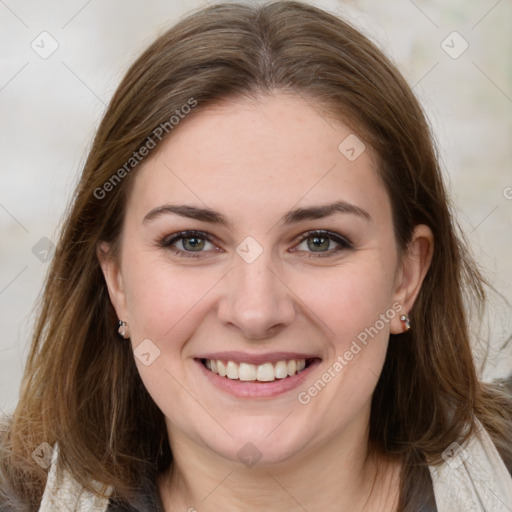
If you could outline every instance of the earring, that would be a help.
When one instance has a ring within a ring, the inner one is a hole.
[[[411,327],[409,315],[407,314],[405,314],[401,316],[400,319],[405,325],[405,331],[409,331]]]
[[[129,328],[126,322],[124,321],[119,321],[118,333],[125,339],[129,338],[130,337]]]

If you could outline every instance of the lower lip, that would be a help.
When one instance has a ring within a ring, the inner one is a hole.
[[[207,377],[214,386],[238,398],[269,398],[277,396],[292,390],[300,386],[313,370],[317,366],[320,364],[320,360],[315,360],[305,369],[295,375],[269,382],[260,382],[233,380],[219,375],[207,369],[200,360],[195,360],[203,374]]]

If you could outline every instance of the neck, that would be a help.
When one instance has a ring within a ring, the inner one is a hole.
[[[333,503],[335,511],[394,512],[397,505],[399,485],[398,479],[399,465],[376,454],[368,455],[368,432],[347,432],[345,436],[325,443],[308,452],[299,454],[283,462],[271,464],[257,464],[250,468],[241,463],[225,459],[204,446],[200,446],[175,430],[170,437],[173,454],[173,464],[169,471],[161,476],[158,485],[165,512],[186,511],[216,512],[220,509],[226,512],[243,510],[248,512],[264,510],[270,512],[286,510],[293,512],[320,510],[333,510]]]

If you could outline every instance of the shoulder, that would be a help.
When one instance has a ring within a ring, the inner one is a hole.
[[[483,383],[482,389],[488,408],[487,413],[481,420],[499,453],[510,475],[512,476],[512,373],[509,377],[496,380],[491,383]]]
[[[475,419],[475,430],[465,442],[461,444],[455,442],[448,446],[442,455],[444,463],[430,468],[432,476],[436,502],[439,510],[476,510],[480,504],[484,510],[502,511],[502,503],[512,503],[512,478],[490,435],[479,421]]]
[[[0,512],[24,512],[30,509],[30,505],[23,494],[15,474],[15,468],[11,465],[12,453],[9,435],[10,429],[10,417],[1,412],[0,417]]]
[[[84,489],[73,477],[67,470],[60,467],[59,460],[59,447],[57,442],[53,447],[53,454],[47,480],[39,510],[39,512],[63,512],[71,510],[86,510],[89,512],[106,512],[108,504],[108,499],[92,493]],[[96,483],[92,482],[93,486],[96,487]]]
[[[57,454],[52,463],[39,512],[56,512],[72,510],[87,510],[87,512],[164,512],[154,479],[147,477],[142,478],[139,489],[135,492],[135,497],[129,501],[113,498],[105,498],[85,490],[73,477],[70,473],[58,467],[58,443],[54,447]],[[103,493],[110,497],[114,494],[111,486]],[[93,487],[99,487],[96,482],[92,482]],[[0,507],[0,512],[4,511]]]

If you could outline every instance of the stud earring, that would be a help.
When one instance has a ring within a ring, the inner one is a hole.
[[[126,322],[124,321],[119,321],[118,332],[124,339],[126,339],[130,337],[129,328]]]
[[[401,316],[400,319],[405,325],[405,331],[409,331],[411,327],[409,315],[407,314],[405,314]]]

